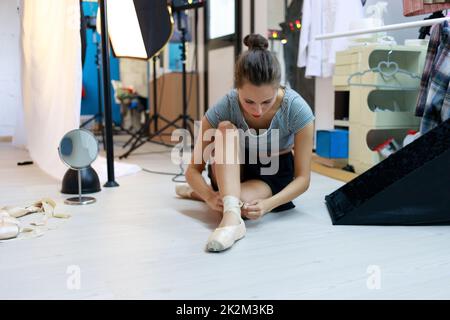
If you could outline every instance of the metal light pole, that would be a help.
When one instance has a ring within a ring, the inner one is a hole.
[[[101,23],[101,35],[103,78],[103,95],[105,111],[105,130],[106,140],[107,170],[108,180],[103,187],[116,187],[120,185],[115,181],[114,170],[114,160],[112,122],[112,112],[111,99],[110,80],[109,41],[107,23],[107,7],[106,0],[99,0]]]

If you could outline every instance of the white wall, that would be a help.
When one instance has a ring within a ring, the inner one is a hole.
[[[268,28],[268,6],[269,6],[268,2],[274,0],[255,0],[255,33],[258,33],[262,35],[266,36]],[[246,21],[250,21],[250,16],[246,17],[243,17],[244,20],[249,19]]]
[[[16,111],[20,106],[20,53],[19,48],[20,22],[18,10],[18,0],[1,0],[0,3],[0,136],[12,136],[16,119]]]
[[[271,29],[280,29],[279,23],[283,22],[284,20],[285,13],[284,6],[284,0],[272,0],[268,2],[268,28]],[[254,1],[258,4],[258,0]]]
[[[233,45],[228,47],[212,50],[209,53],[209,74],[208,78],[209,94],[209,101],[210,107],[218,101],[218,100],[232,89],[234,84],[234,49]]]
[[[392,0],[384,1],[388,2],[387,12],[384,17],[384,21],[385,25],[416,21],[422,20],[429,15],[406,17],[403,16],[403,1],[399,0]],[[418,32],[418,28],[412,28],[408,29],[396,30],[388,32],[388,35],[394,37],[399,45],[403,45],[405,39],[417,39],[419,34]],[[366,4],[364,7],[365,11],[368,6],[375,4],[380,0],[367,0]]]
[[[267,20],[268,18],[267,27],[269,29],[273,29],[280,30],[281,28],[279,24],[285,20],[284,0],[270,0],[267,4]],[[279,41],[269,41],[269,47],[272,52],[276,55],[281,67],[281,84],[286,86],[285,60],[284,62],[284,45]],[[267,32],[261,35],[267,36]]]
[[[334,88],[332,84],[332,78],[316,78],[315,81],[315,111],[314,109],[316,119],[315,120],[315,130],[329,130],[334,128]]]
[[[215,102],[232,88],[233,84],[234,70],[234,47],[227,47],[229,48],[213,50],[209,54],[209,91],[209,107],[211,107]],[[255,0],[255,32],[265,36],[267,34],[268,26],[268,2],[271,0]],[[250,0],[243,0],[242,21],[242,35],[243,37],[250,32],[250,23],[251,19],[250,14]],[[246,48],[243,44],[242,49],[245,50]]]

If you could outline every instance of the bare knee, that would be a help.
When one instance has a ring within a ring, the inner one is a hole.
[[[234,164],[239,163],[239,152],[238,148],[239,144],[239,136],[238,131],[236,127],[232,122],[228,121],[222,121],[218,125],[214,139],[215,144],[214,147],[215,160],[219,159],[221,160],[220,164],[225,164],[224,160],[225,161],[232,160],[232,163],[226,163],[229,164]],[[225,153],[227,156],[226,160],[225,159]]]
[[[233,141],[237,142],[236,138],[239,139],[238,131],[237,128],[232,122],[228,121],[224,121],[220,122],[217,128],[216,133],[214,138],[216,142],[218,141],[222,141],[226,140],[230,142]]]
[[[236,130],[236,127],[232,122],[228,121],[223,121],[219,123],[217,128],[221,133],[225,133],[228,130]]]
[[[241,190],[240,199],[243,203],[249,203],[254,200],[256,200],[253,193],[244,191],[245,190]]]
[[[255,180],[249,180],[241,184],[241,188],[240,197],[241,201],[245,203],[249,203],[255,200],[268,198],[272,196],[272,191],[270,187],[265,183],[261,181]]]
[[[256,196],[254,191],[248,188],[242,187],[241,186],[240,200],[245,203],[249,203],[257,199],[257,196]]]

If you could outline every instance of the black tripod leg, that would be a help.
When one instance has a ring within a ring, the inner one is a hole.
[[[154,137],[160,135],[168,128],[175,125],[175,124],[178,120],[183,119],[180,117],[170,123],[169,123],[159,130],[157,132],[150,134],[146,141],[141,141],[139,142],[135,141],[135,142],[130,148],[127,152],[120,156],[119,159],[126,158],[127,158],[130,153],[137,149],[148,141],[149,141]]]
[[[81,128],[85,127],[85,126],[91,122],[96,119],[97,115],[93,115],[93,116],[81,124],[80,127]]]
[[[149,139],[154,136],[153,135],[152,133],[147,139],[143,140],[142,139],[142,138],[144,135],[145,130],[142,130],[141,134],[138,136],[132,144],[129,150],[120,156],[119,159],[126,158],[127,158],[129,154],[144,144]],[[154,135],[158,134],[159,133],[155,133]],[[164,129],[165,131],[165,128]]]
[[[131,136],[127,141],[122,147],[122,148],[126,148],[128,144],[129,145],[135,138],[138,142],[140,140],[143,135],[144,137],[143,131],[144,133],[146,131],[141,128],[135,133],[133,133],[127,130],[127,134],[128,132]]]
[[[145,136],[146,136],[150,129],[151,122],[153,118],[154,117],[149,117],[151,118],[147,118],[145,123],[136,133],[132,134],[132,137],[127,141],[123,147],[124,148],[129,144],[135,139],[136,139],[135,143],[136,142],[143,140]]]
[[[158,115],[158,118],[166,122],[167,123],[171,123],[174,127],[178,129],[182,129],[182,126],[177,125],[174,121],[173,121],[171,121],[160,115],[159,117]],[[177,120],[174,120],[177,121],[178,121],[179,117]]]

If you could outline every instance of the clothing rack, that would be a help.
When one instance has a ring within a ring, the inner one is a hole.
[[[403,23],[389,25],[367,29],[361,29],[350,31],[345,32],[324,34],[316,36],[314,40],[323,40],[357,35],[370,33],[374,33],[388,31],[401,29],[421,27],[424,26],[430,26],[435,24],[439,24],[445,21],[450,21],[450,17],[443,17],[445,18],[430,19],[426,20]]]

